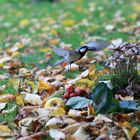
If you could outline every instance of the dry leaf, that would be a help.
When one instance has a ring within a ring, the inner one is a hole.
[[[9,126],[4,125],[0,125],[0,136],[13,136],[14,134],[11,130],[11,129],[7,127]]]
[[[0,111],[5,108],[6,104],[7,103],[0,103]]]
[[[16,101],[16,103],[20,106],[24,106],[24,99],[23,95],[19,94],[17,94],[15,95]]]
[[[88,111],[86,112],[88,112],[88,116],[92,115],[95,116],[96,114],[94,107],[92,105],[88,105],[88,109],[87,107]]]
[[[54,139],[56,140],[65,139],[65,134],[62,132],[58,130],[54,129],[50,129],[49,132],[50,136]]]
[[[51,84],[40,80],[39,82],[38,89],[39,90],[47,90],[50,95],[53,91],[53,86]]]
[[[32,122],[37,120],[37,118],[29,117],[27,118],[25,118],[20,121],[19,122],[19,126],[21,127],[25,126],[23,127],[29,127],[30,126]]]
[[[70,109],[68,113],[68,116],[86,116],[87,115],[87,111],[82,111],[71,109]]]
[[[25,97],[24,98],[25,103],[29,103],[33,105],[42,105],[42,101],[40,96],[36,94],[26,93],[24,93]]]
[[[4,95],[0,95],[0,103],[3,103],[8,102],[14,100],[15,100],[15,96],[11,94],[2,94]]]
[[[63,25],[66,26],[71,26],[75,25],[75,21],[71,19],[67,19],[63,21]]]
[[[79,80],[76,84],[77,86],[85,88],[89,88],[94,87],[92,86],[96,83],[92,80],[86,79],[83,79]]]
[[[138,130],[138,128],[134,127],[132,127],[130,123],[126,121],[122,123],[121,126],[123,129],[126,135],[129,140],[132,140],[134,136],[137,132]]]
[[[19,27],[23,28],[29,25],[30,23],[28,19],[22,19],[19,24]]]
[[[64,132],[65,134],[69,134],[72,135],[78,128],[81,124],[82,123],[77,123],[77,122],[71,125],[68,125],[68,126],[60,130],[62,130],[62,132]]]
[[[98,122],[102,121],[110,123],[113,121],[104,115],[98,114],[99,115],[95,116],[94,122]]]
[[[87,135],[85,130],[83,126],[80,126],[73,135],[73,137],[74,137],[79,140],[87,140],[89,137],[89,135]]]
[[[57,117],[54,117],[48,121],[45,126],[46,127],[55,129],[56,128],[61,128],[64,124],[63,120]]]

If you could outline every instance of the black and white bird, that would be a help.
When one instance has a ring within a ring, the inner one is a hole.
[[[71,64],[80,59],[85,55],[87,51],[98,51],[102,50],[108,46],[109,46],[109,44],[105,42],[91,42],[87,44],[83,46],[82,46],[76,50],[67,50],[60,48],[58,48],[54,47],[53,50],[56,54],[64,58],[64,59],[61,60],[56,62],[55,65],[58,65],[64,63],[62,62],[67,62],[69,65],[68,71],[70,70],[71,66]]]

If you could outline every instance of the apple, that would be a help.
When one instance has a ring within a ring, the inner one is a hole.
[[[66,93],[62,96],[66,99],[69,99],[70,98],[70,94],[68,93]]]
[[[70,93],[74,92],[74,87],[71,85],[67,87],[66,90],[69,94]]]
[[[77,96],[81,96],[85,95],[86,91],[77,87],[75,90],[75,92]]]
[[[74,97],[77,96],[76,93],[72,93],[71,92],[70,97]]]
[[[60,98],[55,97],[53,98],[52,98],[45,102],[47,103],[43,106],[46,108],[50,109],[56,107],[60,107],[65,108],[65,104],[63,100]]]

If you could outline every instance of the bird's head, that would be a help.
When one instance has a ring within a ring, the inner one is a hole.
[[[80,47],[78,51],[79,51],[80,54],[84,54],[88,51],[88,47],[87,46],[83,46],[81,47]]]

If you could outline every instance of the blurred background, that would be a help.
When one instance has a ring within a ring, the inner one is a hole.
[[[140,40],[140,4],[139,0],[101,0],[36,0],[0,0],[0,51],[9,51],[8,49],[15,45],[19,46],[18,47],[17,54],[14,54],[25,66],[30,67],[31,62],[37,63],[47,57],[51,57],[49,46],[57,46],[62,47],[66,46],[72,48],[76,48],[85,43],[90,41],[99,40],[104,40],[110,42],[115,39],[121,39],[125,41],[135,42]],[[57,56],[51,61],[56,61]]]

